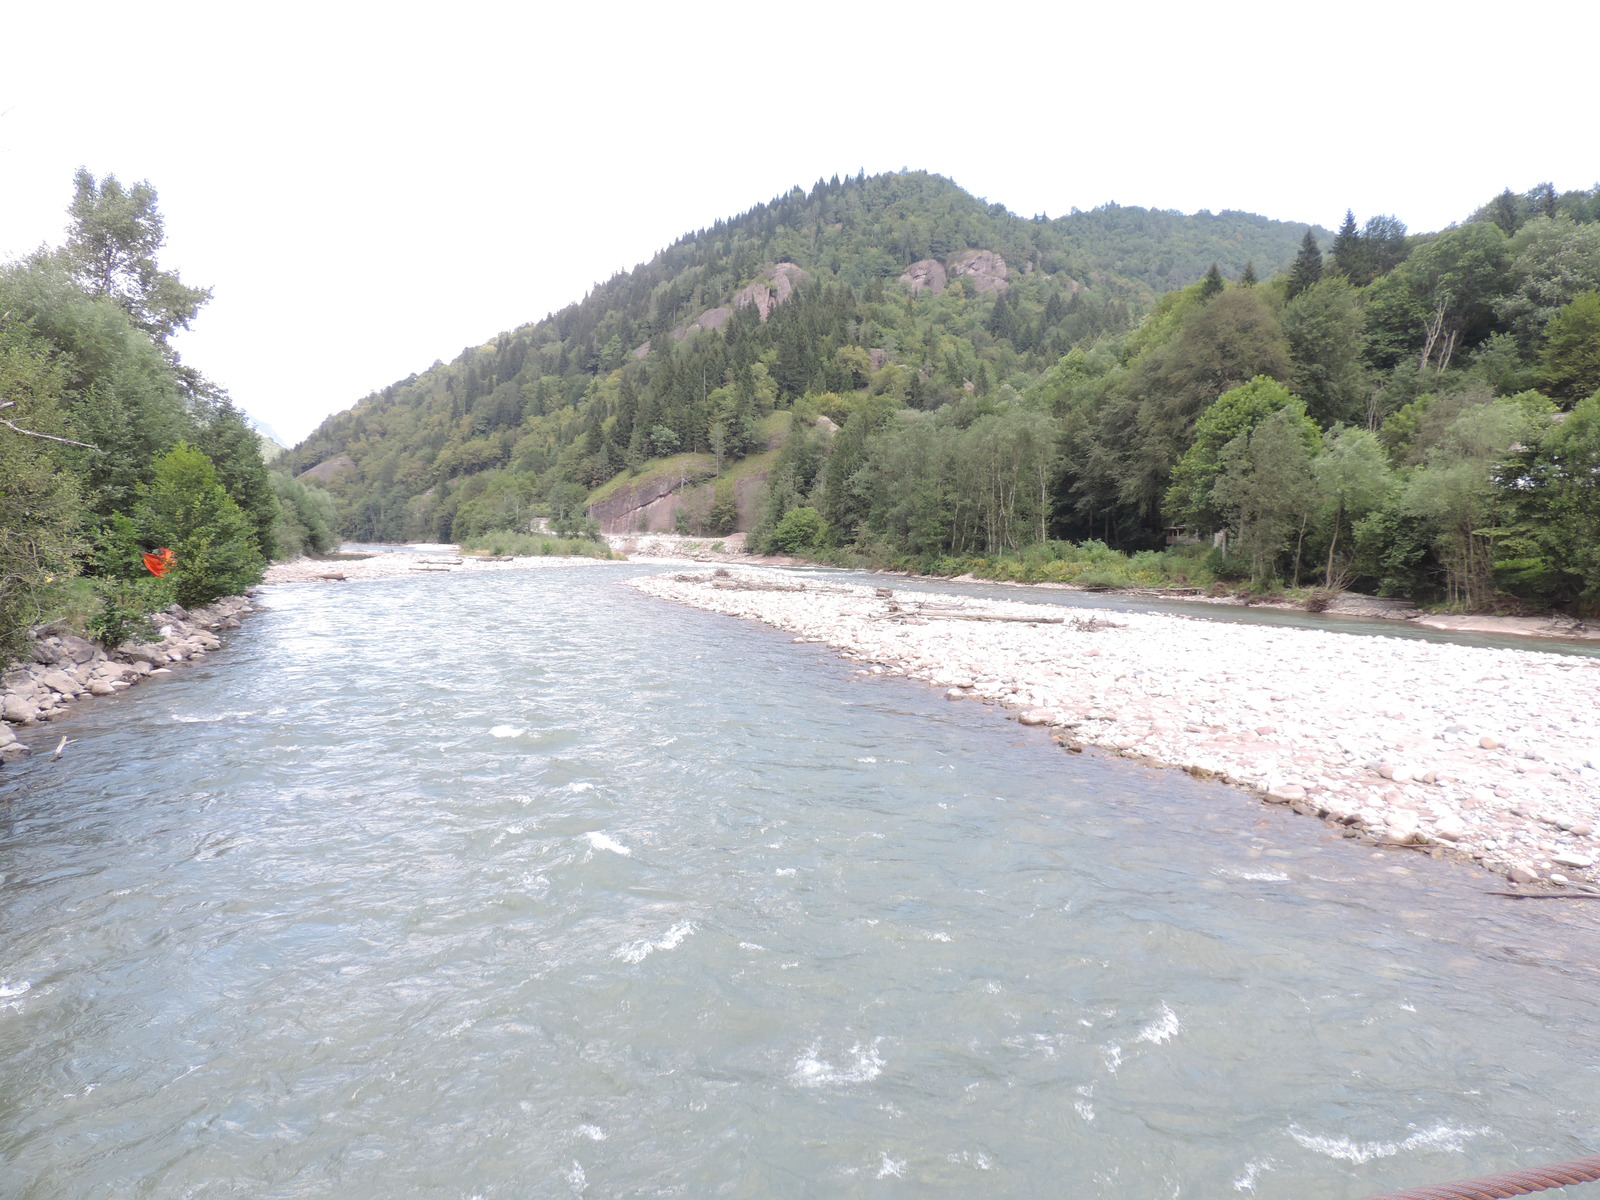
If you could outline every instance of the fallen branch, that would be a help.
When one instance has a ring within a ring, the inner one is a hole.
[[[25,429],[17,425],[9,419],[0,418],[0,423],[23,435],[39,438],[98,451],[100,448],[91,444],[72,439]],[[0,409],[15,406],[15,401],[0,401]]]
[[[1025,616],[960,612],[945,610],[919,609],[915,615],[932,618],[943,619],[995,622],[1040,624],[1063,624],[1065,619],[1059,616]]]
[[[51,761],[56,761],[61,758],[64,748],[72,741],[67,737],[63,736],[51,757]]]
[[[1600,893],[1584,891],[1574,892],[1529,892],[1507,891],[1488,891],[1487,895],[1521,899],[1555,900],[1570,899],[1600,900]]]
[[[805,592],[808,588],[803,584],[771,583],[758,581],[714,580],[712,586],[717,589],[724,590],[770,592]]]

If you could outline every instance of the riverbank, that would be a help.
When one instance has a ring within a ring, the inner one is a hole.
[[[117,694],[152,676],[168,673],[175,664],[202,659],[223,645],[218,633],[240,628],[241,619],[254,610],[248,596],[226,597],[203,608],[188,611],[175,604],[147,618],[149,638],[140,642],[126,642],[110,653],[91,641],[62,630],[45,627],[31,637],[31,659],[7,664],[0,679],[0,764],[30,755],[36,727],[66,717],[80,700]]]
[[[1592,717],[1600,708],[1600,661],[1521,651],[1207,622],[1156,614],[1042,614],[1038,606],[796,579],[781,572],[739,569],[641,578],[632,584],[651,595],[763,623],[835,649],[878,674],[905,675],[946,689],[951,700],[976,699],[1012,710],[1024,724],[1050,727],[1069,748],[1094,746],[1135,759],[1219,778],[1343,827],[1348,835],[1386,844],[1446,849],[1520,883],[1592,881],[1600,851],[1600,741]]]

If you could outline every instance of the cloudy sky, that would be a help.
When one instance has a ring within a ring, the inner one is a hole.
[[[1309,7],[1278,3],[971,5],[860,3],[840,6],[443,3],[35,4],[6,18],[7,63],[0,73],[0,258],[61,241],[75,168],[155,185],[169,233],[163,263],[216,293],[178,348],[253,414],[293,441],[364,394],[581,297],[591,284],[643,260],[681,234],[832,173],[927,168],[1025,216],[1117,202],[1189,210],[1234,208],[1335,227],[1345,211],[1396,214],[1416,231],[1448,225],[1506,186],[1592,187],[1598,177],[1590,58],[1600,38],[1600,5],[1561,3],[1478,18],[1469,9],[1396,1]]]

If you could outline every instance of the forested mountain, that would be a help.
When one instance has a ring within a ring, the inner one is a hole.
[[[1213,262],[1231,278],[1251,267],[1269,273],[1289,262],[1307,227],[1234,212],[1192,215],[1113,206],[1053,219],[1021,219],[937,176],[918,172],[817,182],[680,240],[650,262],[601,284],[583,301],[373,395],[325,422],[287,461],[345,498],[345,531],[364,538],[468,537],[538,503],[559,483],[597,486],[625,467],[682,450],[736,458],[757,447],[760,417],[811,393],[843,420],[846,396],[887,393],[916,409],[936,409],[970,388],[986,395],[1005,382],[1021,387],[1075,345],[1125,331],[1160,292],[1199,279]]]
[[[1110,207],[1055,219],[1015,217],[930,174],[912,173],[819,182],[688,237],[569,308],[377,393],[328,421],[286,459],[342,497],[345,532],[365,538],[467,538],[548,515],[572,525],[587,511],[613,525],[670,511],[693,532],[726,533],[741,516],[753,545],[883,564],[1073,579],[1110,554],[1125,578],[1351,584],[1455,605],[1600,603],[1600,191],[1503,193],[1458,226],[1415,236],[1394,216],[1348,217],[1336,234],[1236,213],[1192,216]],[[654,502],[704,479],[697,501],[672,510]],[[1204,539],[1205,545],[1156,554],[1158,546]]]

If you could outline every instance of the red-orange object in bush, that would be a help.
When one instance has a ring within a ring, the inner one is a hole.
[[[164,576],[170,568],[174,565],[176,557],[172,550],[165,548],[160,548],[154,552],[143,554],[144,565],[154,575],[158,577]]]

